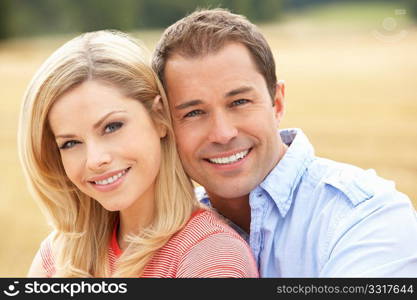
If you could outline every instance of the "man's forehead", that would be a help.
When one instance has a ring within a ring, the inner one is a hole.
[[[246,47],[240,44],[234,43],[224,47],[223,49],[215,53],[211,53],[203,56],[193,57],[187,57],[179,53],[173,54],[167,62],[164,74],[165,84],[169,81],[174,81],[178,83],[180,77],[182,81],[197,80],[205,80],[208,84],[207,80],[213,80],[215,81],[221,78],[230,77],[233,79],[253,77],[255,73],[262,76]]]
[[[165,70],[165,85],[170,103],[174,102],[178,105],[185,101],[200,100],[214,97],[218,99],[225,98],[253,90],[258,91],[266,87],[266,82],[253,61],[245,45],[238,43],[229,43],[218,52],[205,55],[201,57],[187,57],[180,53],[173,54],[168,61]]]
[[[241,55],[244,53],[248,55],[252,60],[251,54],[247,46],[240,42],[232,41],[227,41],[215,47],[210,47],[206,49],[195,52],[196,51],[190,52],[186,50],[188,49],[174,51],[170,53],[169,57],[166,60],[165,66],[171,64],[189,62],[191,63],[196,62],[200,62],[203,60],[218,56],[222,54],[222,53],[229,54],[228,52],[232,52],[232,55],[238,53]]]

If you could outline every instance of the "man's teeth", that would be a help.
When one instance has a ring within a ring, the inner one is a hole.
[[[126,173],[126,170],[124,170],[119,173],[113,176],[103,180],[98,181],[94,181],[95,184],[102,185],[110,184],[112,183],[122,176]]]
[[[233,163],[243,158],[248,154],[249,150],[246,150],[235,154],[228,157],[216,158],[212,158],[208,160],[212,163],[219,164],[228,164]]]

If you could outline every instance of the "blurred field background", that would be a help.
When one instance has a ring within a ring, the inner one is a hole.
[[[286,115],[281,127],[299,127],[305,131],[315,147],[317,155],[376,170],[379,175],[395,181],[398,189],[410,196],[416,208],[417,206],[417,26],[411,19],[410,12],[402,2],[375,2],[369,3],[360,2],[316,5],[302,10],[294,9],[280,14],[279,20],[257,23],[271,45],[277,62],[277,77],[286,81]],[[0,247],[0,277],[24,277],[40,242],[49,233],[49,228],[27,189],[17,156],[16,135],[19,110],[24,90],[38,67],[55,49],[78,33],[34,35],[29,34],[25,37],[13,37],[0,41],[0,146],[0,161],[1,165],[0,188],[3,195],[0,208],[0,227],[4,229],[4,237]],[[153,49],[163,29],[128,30],[134,36],[142,40],[149,49]]]

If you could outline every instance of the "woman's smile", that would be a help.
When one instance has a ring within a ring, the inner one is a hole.
[[[122,182],[124,182],[125,178],[131,167],[119,171],[114,171],[98,177],[95,177],[87,181],[94,187],[94,188],[100,191],[105,192],[112,191],[121,185]]]

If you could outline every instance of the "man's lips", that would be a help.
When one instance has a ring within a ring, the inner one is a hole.
[[[237,150],[226,152],[212,156],[212,157],[207,158],[203,159],[212,164],[221,165],[232,164],[237,162],[244,158],[249,154],[252,149],[253,148],[248,148],[250,149]]]

